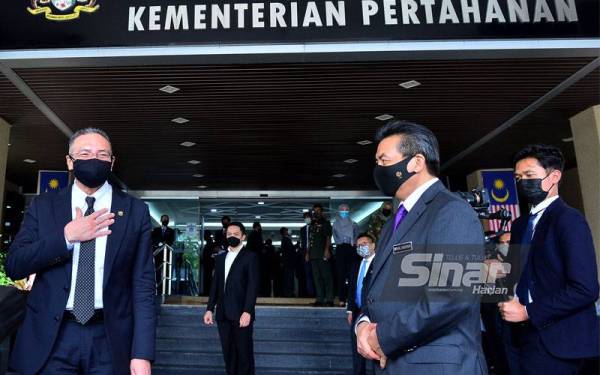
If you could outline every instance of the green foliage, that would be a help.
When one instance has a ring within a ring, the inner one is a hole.
[[[0,251],[0,286],[14,285],[13,284],[13,283],[11,279],[10,279],[6,276],[4,267],[6,255],[3,251]]]

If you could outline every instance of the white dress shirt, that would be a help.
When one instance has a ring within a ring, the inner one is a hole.
[[[440,179],[434,177],[423,184],[416,189],[401,203],[409,213],[413,207],[425,192],[427,190],[435,183]],[[371,322],[368,316],[364,315],[356,322],[355,329],[355,334],[357,328],[360,323],[365,322]]]
[[[103,309],[103,280],[105,256],[107,243],[107,236],[96,238],[95,251],[95,309]],[[73,310],[73,305],[78,266],[80,246],[79,242],[71,244],[67,243],[67,246],[72,249],[72,267],[71,286],[69,296],[66,307],[67,310]],[[105,208],[110,210],[112,203],[112,187],[107,181],[102,187],[101,187],[91,196],[95,198],[94,207],[95,212]],[[80,189],[76,182],[72,186],[71,206],[72,208],[72,218],[76,219],[76,208],[80,208],[83,214],[88,210],[86,200],[87,194]]]
[[[227,278],[233,263],[241,250],[241,249],[235,251],[230,248],[229,247],[225,260],[225,275],[224,280],[225,280],[224,284],[226,287]]]

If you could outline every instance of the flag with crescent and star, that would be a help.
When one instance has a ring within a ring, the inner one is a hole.
[[[69,182],[69,171],[56,171],[40,170],[38,173],[38,194],[54,191],[58,191],[68,186]]]
[[[520,215],[518,198],[514,174],[513,170],[483,170],[481,174],[483,185],[488,191],[490,196],[490,212],[496,212],[503,208],[511,212],[513,221]],[[495,231],[500,229],[500,220],[490,220],[489,225],[489,229]],[[510,230],[510,222],[507,229]]]

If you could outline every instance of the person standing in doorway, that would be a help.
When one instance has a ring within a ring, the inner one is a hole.
[[[313,207],[313,219],[309,227],[308,256],[311,264],[315,289],[316,297],[315,306],[333,306],[334,293],[333,292],[333,280],[331,266],[330,262],[331,256],[330,248],[331,244],[332,228],[330,222],[325,218],[322,205],[316,203]]]
[[[217,322],[226,368],[226,374],[231,375],[250,375],[255,373],[253,341],[253,323],[255,319],[255,308],[259,284],[259,267],[257,255],[244,248],[243,241],[247,239],[244,225],[236,221],[228,225],[226,236],[229,251],[216,257],[215,271],[206,312],[203,319],[205,324],[212,325]]]
[[[350,207],[346,204],[341,204],[338,208],[338,214],[333,225],[333,236],[336,246],[336,255],[335,253],[337,271],[338,287],[339,303],[341,307],[346,305],[349,282],[353,267],[357,260],[357,255],[355,249],[355,241],[359,231],[358,224],[351,219],[350,214]]]
[[[214,236],[215,234],[214,242],[218,244],[221,248],[223,250],[227,250],[226,231],[228,226],[231,222],[231,218],[226,215],[221,218],[222,228],[218,230],[215,230]]]

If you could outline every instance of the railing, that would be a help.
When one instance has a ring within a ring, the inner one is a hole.
[[[198,296],[199,294],[198,286],[197,285],[194,278],[194,273],[192,265],[188,260],[184,260],[185,276],[185,280],[187,281],[188,295],[194,296]]]
[[[156,260],[156,256],[162,252],[162,260],[161,264],[158,269],[160,274],[160,280],[157,281],[157,290],[161,291],[160,295],[171,295],[172,291],[173,269],[173,248],[166,244],[162,246],[155,250],[153,254]]]

